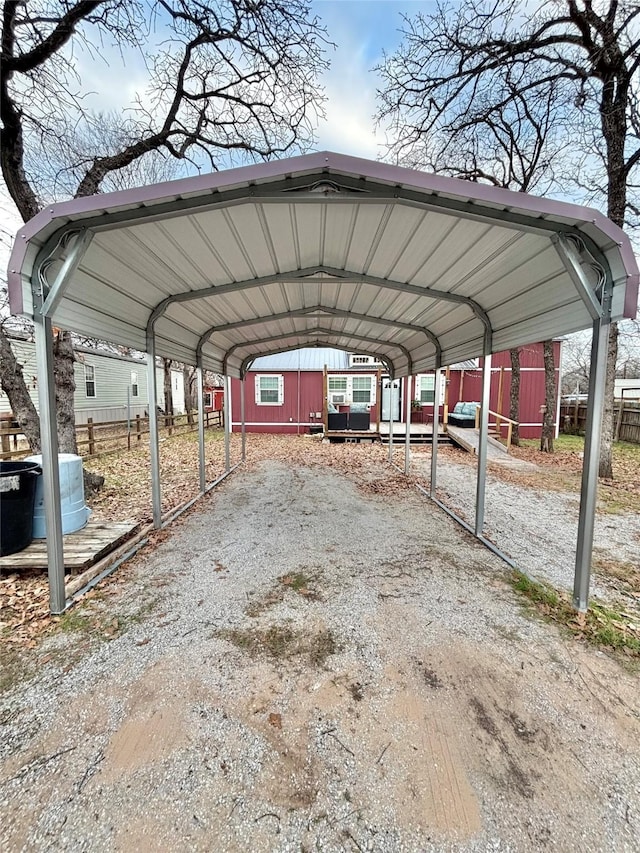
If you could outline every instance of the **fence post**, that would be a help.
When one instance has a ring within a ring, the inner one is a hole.
[[[623,417],[624,409],[624,397],[619,401],[614,401],[614,413],[616,404],[620,407],[619,408],[617,414],[616,425],[615,430],[614,441],[617,442],[620,440],[620,434]]]
[[[2,459],[10,458],[10,439],[9,432],[11,428],[12,419],[10,415],[8,416],[3,416],[0,420],[0,429],[1,441]]]
[[[89,455],[94,455],[95,449],[93,419],[90,416],[87,420],[88,444],[88,449]]]
[[[140,442],[141,438],[141,418],[139,414],[137,414],[136,417],[136,438],[137,442]]]

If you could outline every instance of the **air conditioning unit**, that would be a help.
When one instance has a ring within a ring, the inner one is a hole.
[[[344,404],[346,397],[344,393],[331,393],[331,402],[335,404]]]

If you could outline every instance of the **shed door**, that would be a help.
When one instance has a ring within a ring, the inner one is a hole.
[[[388,376],[382,379],[382,395],[381,418],[384,421],[390,421],[391,406],[393,406],[393,418],[397,423],[400,419],[400,379],[393,380],[393,389],[391,392],[391,382]]]

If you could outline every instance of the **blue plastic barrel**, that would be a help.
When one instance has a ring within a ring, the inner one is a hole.
[[[85,504],[82,459],[74,454],[58,454],[60,488],[60,497],[62,521],[62,534],[68,534],[81,529],[86,525],[91,511]],[[35,504],[33,514],[33,538],[37,539],[46,538],[46,529],[43,482],[42,477],[36,487]],[[32,455],[27,459],[42,465],[42,455]]]

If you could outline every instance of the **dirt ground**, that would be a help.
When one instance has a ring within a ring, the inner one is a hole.
[[[531,616],[505,579],[505,566],[388,468],[372,468],[355,482],[334,469],[272,459],[236,472],[95,593],[61,620],[58,631],[36,650],[1,698],[0,847],[4,850],[436,851],[640,850],[640,697],[637,673]]]

